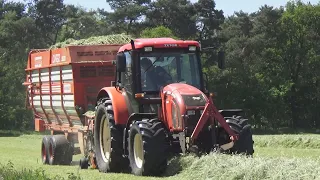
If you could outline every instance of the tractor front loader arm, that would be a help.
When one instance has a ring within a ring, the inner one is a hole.
[[[205,123],[210,119],[213,124],[214,120],[215,119],[216,119],[226,131],[230,136],[230,138],[233,142],[234,141],[238,140],[238,135],[235,134],[235,133],[229,126],[222,115],[221,115],[216,107],[213,102],[211,98],[208,98],[209,100],[205,107],[203,112],[193,132],[191,136],[191,142],[194,142],[197,138]]]

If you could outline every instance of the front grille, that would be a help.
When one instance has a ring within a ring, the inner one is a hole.
[[[202,94],[199,94],[195,95],[182,95],[182,97],[184,101],[187,106],[205,106],[206,102],[206,101],[203,96]]]
[[[189,115],[187,119],[185,121],[186,135],[190,137],[194,130],[201,116],[200,111],[201,110],[195,110],[195,114],[193,115]]]

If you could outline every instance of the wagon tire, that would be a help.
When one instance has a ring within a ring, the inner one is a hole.
[[[45,164],[49,164],[49,143],[51,136],[49,135],[45,135],[47,136],[43,136],[41,146],[41,153],[42,163]]]
[[[52,165],[70,165],[72,161],[73,155],[73,148],[69,141],[66,139],[65,135],[52,135],[49,142],[49,164]]]
[[[81,169],[88,169],[89,165],[89,159],[85,157],[84,157],[80,159],[79,165]]]

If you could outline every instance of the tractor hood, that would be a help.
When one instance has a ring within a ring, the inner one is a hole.
[[[190,106],[194,107],[195,106],[199,107],[200,106],[205,106],[205,105],[208,101],[208,100],[204,93],[203,94],[200,90],[193,86],[187,84],[181,83],[172,83],[174,84],[170,84],[164,87],[163,91],[164,93],[172,95],[175,100],[176,100],[178,104],[182,105],[183,104],[186,106],[190,107]]]

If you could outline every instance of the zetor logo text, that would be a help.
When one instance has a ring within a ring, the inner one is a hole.
[[[193,97],[192,96],[193,100],[200,100],[202,98],[200,97]]]
[[[175,44],[164,44],[165,47],[177,47],[179,45]]]

